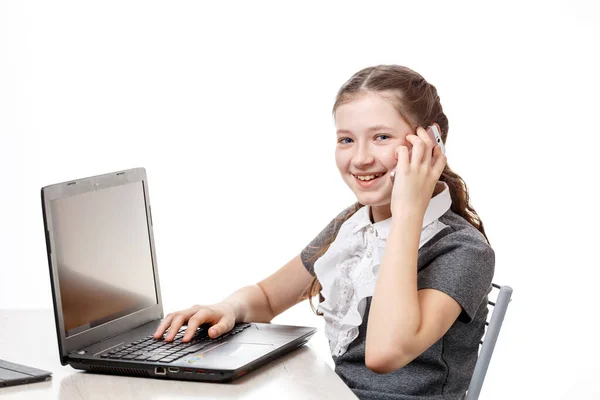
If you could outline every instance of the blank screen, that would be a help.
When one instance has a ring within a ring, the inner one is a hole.
[[[65,333],[69,336],[157,304],[154,276],[143,186],[143,182],[135,182],[51,201],[51,210],[55,248]]]

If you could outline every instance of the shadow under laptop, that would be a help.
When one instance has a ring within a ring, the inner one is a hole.
[[[229,383],[194,382],[170,379],[158,379],[97,374],[83,371],[68,375],[61,380],[60,385],[59,398],[65,400],[74,398],[95,399],[105,399],[117,395],[121,398],[136,399],[158,399],[191,398],[207,399],[220,398],[252,398],[256,395],[271,395],[276,398],[280,397],[282,393],[303,393],[306,389],[310,393],[310,387],[322,385],[317,376],[327,376],[323,372],[333,373],[328,365],[317,356],[314,350],[305,345]]]

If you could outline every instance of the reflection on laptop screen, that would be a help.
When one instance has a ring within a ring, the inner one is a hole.
[[[134,182],[51,201],[51,211],[55,248],[65,333],[67,337],[104,323],[157,304],[154,276],[143,186],[143,182]]]

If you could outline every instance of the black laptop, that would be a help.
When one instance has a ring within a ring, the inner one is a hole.
[[[305,344],[315,332],[317,328],[258,323],[239,323],[227,334],[215,339],[209,339],[206,325],[199,327],[190,343],[182,343],[183,327],[172,343],[151,337],[164,316],[157,269],[148,183],[145,169],[138,168],[46,186],[41,191],[43,215],[60,359],[62,364],[93,372],[159,378],[221,382],[231,381]]]

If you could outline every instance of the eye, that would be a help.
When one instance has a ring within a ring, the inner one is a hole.
[[[388,138],[389,140],[390,136],[386,134],[380,134],[376,136],[376,140],[378,138]]]
[[[338,140],[338,143],[343,144],[347,144],[350,142],[344,142],[347,140],[351,141],[353,139],[347,138],[342,138]]]

